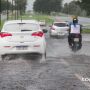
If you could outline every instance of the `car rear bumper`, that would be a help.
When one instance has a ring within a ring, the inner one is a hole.
[[[43,42],[39,43],[32,43],[34,44],[30,43],[26,43],[22,44],[18,43],[19,44],[13,43],[12,44],[10,43],[6,45],[7,44],[0,45],[0,53],[1,55],[6,54],[14,54],[27,53],[38,53],[42,54],[45,53],[46,49],[46,47],[45,43],[41,43]],[[9,46],[10,46],[10,47],[9,48]]]
[[[51,32],[51,35],[54,36],[64,36],[69,34],[66,32]]]
[[[10,50],[4,51],[4,49],[1,53],[0,51],[0,55],[9,54],[17,54],[24,53],[22,54],[27,53],[37,53],[44,54],[45,52],[45,50],[12,50],[14,51]]]

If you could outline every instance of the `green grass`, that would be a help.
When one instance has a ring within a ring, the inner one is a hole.
[[[39,21],[40,20],[45,20],[47,24],[51,24],[53,22],[53,18],[52,20],[51,17],[49,15],[45,15],[35,14],[37,15],[33,14],[35,15],[24,15],[23,14],[22,19],[27,20],[29,20],[34,19]],[[21,18],[20,16],[19,19]]]
[[[83,33],[90,34],[90,29],[86,29],[81,32]]]
[[[4,21],[1,21],[0,26],[0,32],[3,26],[4,22]]]

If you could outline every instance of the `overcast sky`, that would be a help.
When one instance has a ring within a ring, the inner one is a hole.
[[[33,2],[36,0],[28,0],[27,10],[32,10],[33,6]],[[68,3],[72,1],[73,0],[63,0],[63,3],[67,3],[66,2]]]

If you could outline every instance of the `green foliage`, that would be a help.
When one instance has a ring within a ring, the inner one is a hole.
[[[86,10],[88,17],[90,14],[90,0],[79,0],[75,2],[77,3],[75,4],[78,4],[85,12]]]
[[[25,12],[27,3],[27,0],[14,0],[15,2],[15,6],[16,10],[20,10],[20,14],[24,14],[22,13]]]
[[[62,11],[67,14],[71,14],[81,16],[86,16],[86,11],[81,9],[83,8],[80,7],[80,5],[78,1],[77,1],[73,1],[69,3],[70,4],[66,3],[64,5],[64,7]]]
[[[50,14],[52,12],[60,12],[62,7],[62,0],[36,0],[34,3],[34,9],[33,7],[34,11],[36,11],[37,12]]]
[[[81,32],[84,33],[90,34],[90,29],[85,29]]]
[[[3,10],[7,10],[8,7],[8,10],[11,10],[12,5],[9,1],[9,0],[8,1],[8,2],[5,0],[1,0],[0,3],[0,12],[5,11]]]
[[[0,26],[0,32],[3,26],[4,22],[4,21],[1,21]]]
[[[36,13],[33,15],[23,15],[22,18],[24,20],[30,20],[34,19],[40,21],[41,20],[45,20],[47,24],[51,24],[53,21],[53,20],[49,15],[41,14],[36,14]],[[21,17],[18,18],[21,19]]]
[[[87,15],[90,15],[90,0],[82,0],[81,5],[81,7],[87,11]]]

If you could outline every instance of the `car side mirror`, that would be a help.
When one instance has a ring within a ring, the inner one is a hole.
[[[43,29],[43,33],[47,33],[47,30],[45,29]]]

